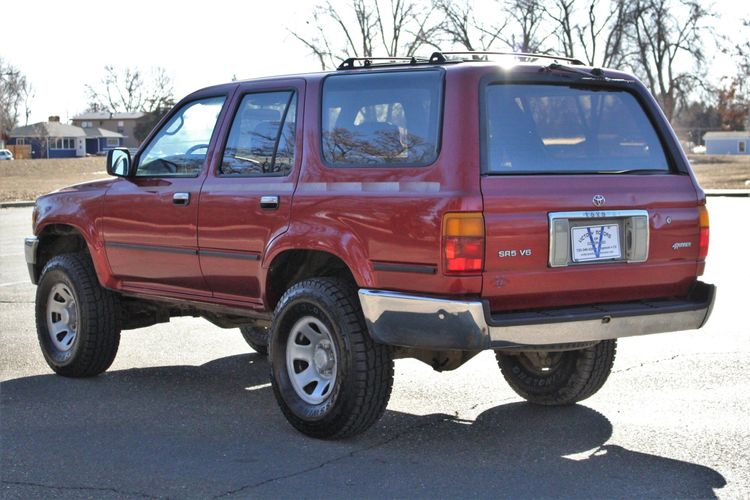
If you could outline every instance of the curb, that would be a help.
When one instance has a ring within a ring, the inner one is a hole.
[[[34,201],[13,201],[9,202],[0,202],[0,208],[14,208],[29,207],[33,207],[35,203]]]
[[[713,196],[736,197],[750,197],[750,189],[706,189],[704,192],[706,196]]]

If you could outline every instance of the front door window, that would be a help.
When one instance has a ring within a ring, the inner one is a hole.
[[[136,177],[194,177],[199,175],[206,157],[212,134],[217,122],[225,97],[222,96],[197,100],[187,104],[174,115],[162,128],[144,151],[140,158],[136,173]]]

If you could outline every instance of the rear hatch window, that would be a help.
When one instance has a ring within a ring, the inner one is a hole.
[[[485,90],[483,115],[484,119],[483,147],[484,171],[489,174],[625,173],[668,172],[669,165],[656,131],[636,98],[625,90],[591,88],[576,86],[502,83],[487,86]]]

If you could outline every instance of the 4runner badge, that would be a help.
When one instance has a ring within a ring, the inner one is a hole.
[[[606,201],[605,197],[602,195],[598,194],[593,197],[592,201],[594,206],[600,207],[605,205]]]

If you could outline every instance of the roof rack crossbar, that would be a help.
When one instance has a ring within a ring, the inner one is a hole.
[[[507,52],[483,51],[466,51],[444,52],[436,51],[430,56],[429,63],[439,63],[437,64],[448,62],[448,58],[445,56],[467,55],[472,56],[484,56],[493,55],[510,56],[519,58],[538,59],[549,59],[559,61],[565,61],[575,65],[585,65],[582,61],[578,59],[560,56],[545,54],[529,53]]]
[[[406,57],[399,57],[396,56],[392,57],[353,57],[345,59],[337,68],[337,70],[355,69],[355,62],[362,62],[362,67],[371,67],[374,63],[378,63],[382,64],[387,63],[402,63],[406,62],[408,64],[414,65],[420,62],[426,62],[426,60],[422,58],[418,58],[414,56]]]

